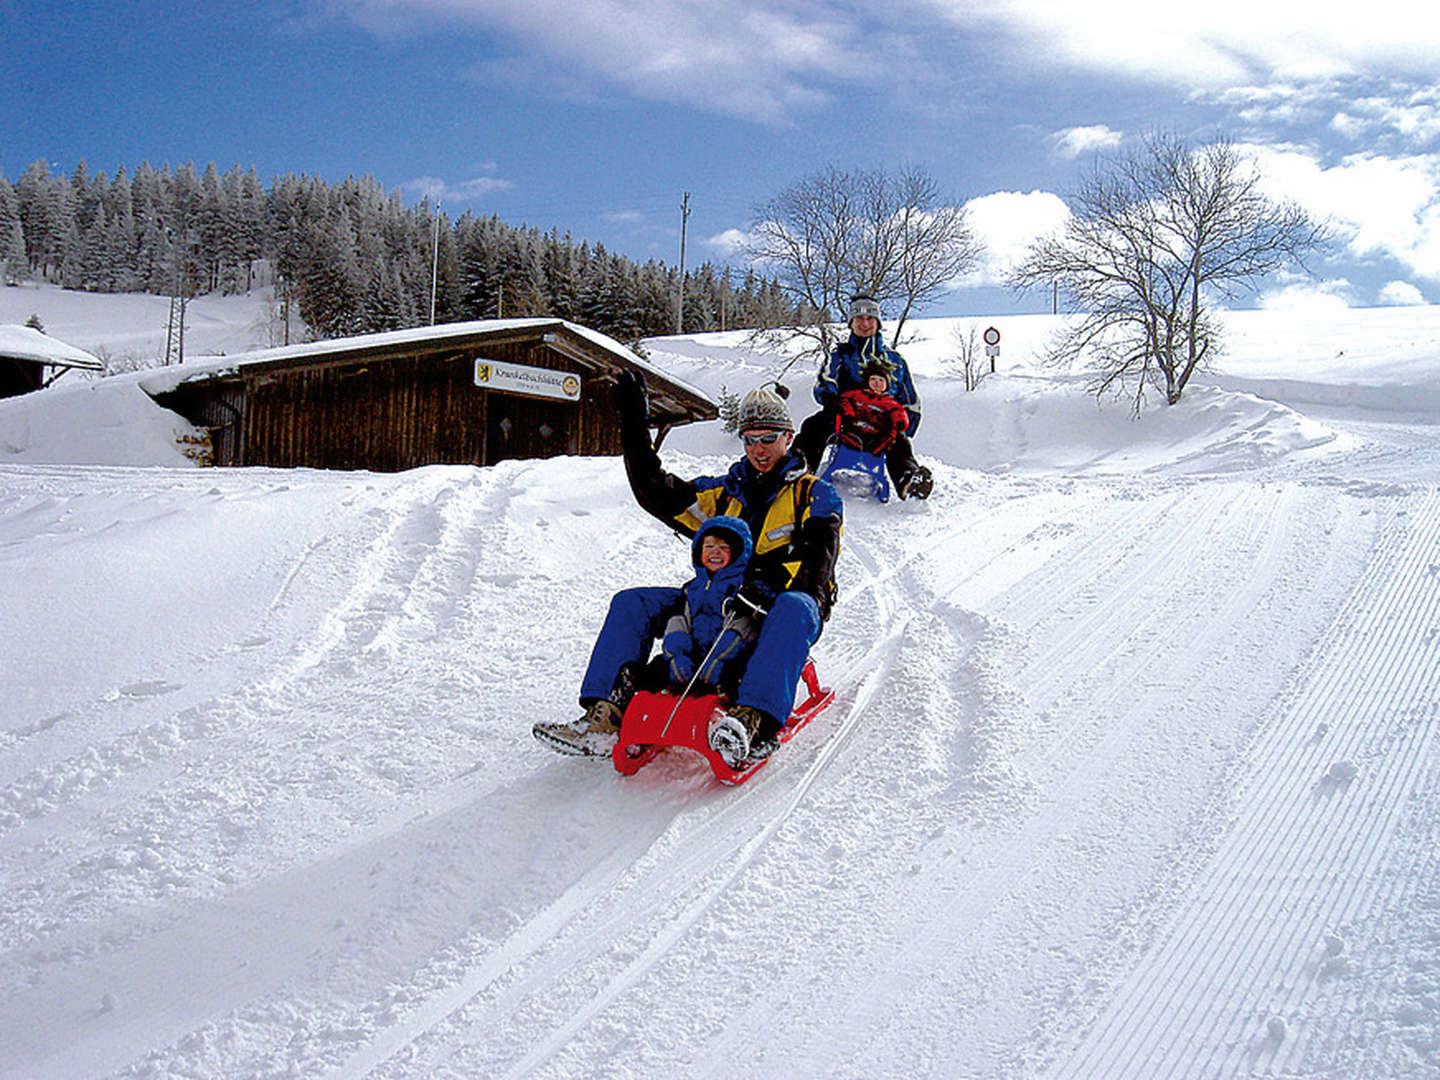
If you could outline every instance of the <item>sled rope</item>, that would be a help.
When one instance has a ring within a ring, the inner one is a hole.
[[[736,618],[734,612],[727,612],[722,623],[721,629],[702,660],[696,667],[689,681],[677,699],[661,731],[662,736],[667,735],[671,725],[680,707],[690,692],[699,676],[700,672],[704,670],[725,632],[731,628]]]

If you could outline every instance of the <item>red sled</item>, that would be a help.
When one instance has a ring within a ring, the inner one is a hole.
[[[634,695],[622,718],[620,736],[612,754],[615,770],[626,776],[633,775],[652,760],[665,747],[673,746],[686,748],[704,756],[719,782],[732,786],[743,783],[764,765],[768,758],[751,763],[739,770],[731,768],[709,744],[709,727],[713,718],[724,713],[729,703],[724,696],[708,695],[680,699],[672,693],[639,691]],[[808,695],[794,710],[779,734],[780,742],[786,742],[834,699],[833,689],[820,687],[813,660],[807,659],[801,676]]]

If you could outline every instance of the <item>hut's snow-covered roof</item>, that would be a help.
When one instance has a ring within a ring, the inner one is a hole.
[[[92,354],[49,336],[29,326],[10,324],[0,324],[0,357],[31,361],[63,367],[79,368],[98,371],[104,368],[103,362]]]
[[[298,344],[227,356],[192,358],[181,365],[152,370],[141,384],[152,396],[166,394],[185,382],[232,375],[241,370],[255,366],[307,360],[320,361],[331,355],[348,353],[360,348],[375,349],[440,341],[455,338],[498,336],[510,331],[561,328],[583,339],[619,360],[684,389],[699,400],[715,405],[709,396],[694,386],[662,371],[626,346],[607,335],[575,323],[553,317],[523,318],[482,320],[420,327]]]

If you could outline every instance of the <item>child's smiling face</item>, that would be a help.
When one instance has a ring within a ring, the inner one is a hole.
[[[888,388],[888,377],[877,373],[869,376],[867,381],[869,390],[875,394],[883,394]]]
[[[723,568],[729,564],[732,558],[732,552],[729,543],[721,537],[712,534],[706,536],[702,539],[701,552],[701,562],[704,567],[712,572]]]

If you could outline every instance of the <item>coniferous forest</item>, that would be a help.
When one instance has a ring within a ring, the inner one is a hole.
[[[567,235],[466,213],[453,222],[425,201],[411,207],[370,177],[333,182],[289,173],[264,186],[254,170],[235,167],[221,175],[212,163],[199,174],[193,165],[92,173],[83,161],[68,175],[54,175],[45,161],[33,164],[13,184],[0,174],[0,281],[41,280],[77,290],[188,296],[245,292],[254,285],[257,266],[272,267],[277,295],[287,299],[318,338],[383,331],[427,324],[445,322],[497,317],[551,316],[569,319],[628,342],[675,332],[678,271],[654,259],[643,264]],[[683,330],[691,332],[781,325],[795,320],[794,309],[776,282],[707,263],[685,273]]]

